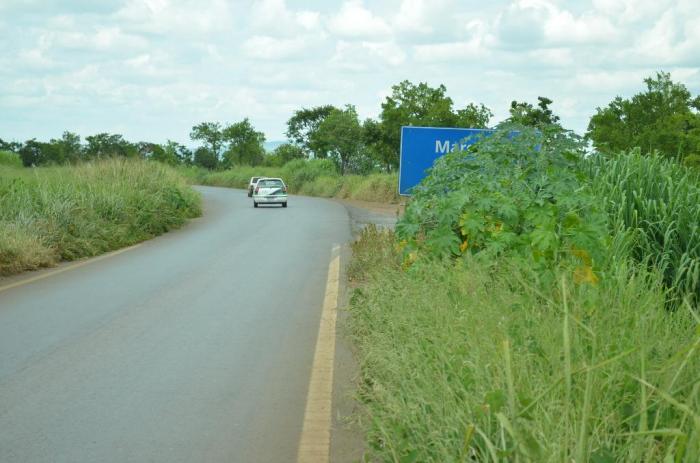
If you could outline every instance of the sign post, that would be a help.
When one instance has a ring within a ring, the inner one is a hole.
[[[401,141],[399,171],[399,195],[411,195],[411,189],[418,185],[426,175],[426,171],[432,167],[436,159],[456,149],[465,149],[485,136],[491,135],[494,131],[489,129],[444,128],[432,127],[423,127],[403,126],[401,130]]]

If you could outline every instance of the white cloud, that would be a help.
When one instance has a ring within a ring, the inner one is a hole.
[[[488,49],[493,43],[493,39],[484,23],[478,20],[473,20],[468,24],[466,29],[471,32],[471,37],[467,40],[453,42],[422,45],[415,46],[415,56],[418,61],[423,62],[455,62],[459,60],[465,60],[479,58],[484,56],[488,53]]]
[[[336,67],[342,69],[355,72],[362,72],[369,71],[373,69],[380,71],[388,67],[396,67],[401,65],[406,61],[407,55],[403,49],[394,42],[390,41],[377,42],[367,41],[359,42],[351,41],[339,41],[336,46],[334,55],[331,59],[331,63]]]
[[[431,1],[425,0],[402,0],[394,22],[398,30],[410,33],[427,34],[434,33],[436,29],[439,29],[451,26],[450,15],[444,14],[448,6],[452,7],[452,1],[438,0]]]
[[[561,10],[557,8],[552,8],[548,10],[549,14],[544,26],[545,37],[551,42],[557,44],[578,43],[583,44],[602,43],[600,44],[609,43],[617,37],[617,31],[615,27],[608,18],[602,16],[591,14],[584,14],[577,17],[567,10]]]
[[[320,13],[315,11],[293,11],[288,8],[285,0],[256,0],[251,7],[250,22],[250,26],[252,30],[261,35],[276,36],[280,35],[289,36],[305,31],[312,31],[320,29]]]
[[[112,50],[119,53],[122,53],[137,49],[145,49],[148,45],[148,41],[142,37],[138,35],[126,33],[120,28],[116,26],[97,26],[85,32],[79,31],[62,31],[60,30],[50,31],[39,38],[45,42],[44,49],[56,48],[66,50],[103,51],[101,52]]]
[[[645,64],[670,65],[676,64],[683,65],[690,64],[696,66],[700,65],[700,19],[683,19],[677,12],[670,10],[660,16],[651,29],[646,33],[639,35],[635,44],[634,52]]]
[[[478,42],[471,41],[469,42],[456,42],[436,44],[420,45],[415,47],[415,56],[418,61],[423,62],[457,62],[464,59],[475,58],[483,54],[483,50],[480,46]]]
[[[312,30],[317,29],[320,25],[320,13],[311,11],[302,11],[295,14],[295,18],[297,23],[307,30]]]
[[[541,66],[554,67],[570,67],[576,65],[576,59],[571,49],[562,47],[560,48],[546,48],[536,49],[528,53],[528,57]]]
[[[558,46],[570,44],[601,44],[608,43],[617,38],[617,29],[608,17],[592,12],[588,12],[578,15],[547,0],[518,0],[512,4],[498,17],[497,23],[503,45],[521,48],[548,46]]]
[[[370,54],[387,63],[393,66],[398,66],[404,63],[406,59],[406,54],[403,49],[394,42],[363,42],[362,46],[370,52]]]
[[[115,18],[126,25],[142,32],[162,34],[175,33],[179,36],[206,35],[216,31],[224,30],[233,26],[234,13],[231,8],[230,3],[225,0],[211,0],[205,3],[195,0],[128,0],[125,5],[116,12]]]
[[[284,60],[302,57],[306,55],[307,41],[303,38],[279,38],[267,36],[253,36],[245,41],[242,46],[244,53],[249,57],[254,59],[269,60]]]
[[[347,0],[342,5],[339,11],[329,22],[329,29],[334,34],[344,38],[369,39],[383,38],[391,35],[391,29],[385,20],[375,15],[368,9],[364,5],[363,0]]]

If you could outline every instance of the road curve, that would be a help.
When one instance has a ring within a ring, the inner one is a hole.
[[[320,199],[290,197],[289,208],[269,207],[254,209],[243,191],[202,187],[206,214],[182,229],[154,239],[132,250],[37,281],[0,292],[0,462],[294,462],[303,420],[306,395],[332,246],[350,240],[350,223],[343,205]]]

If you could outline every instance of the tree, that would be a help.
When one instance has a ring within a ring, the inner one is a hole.
[[[558,125],[560,119],[548,106],[554,102],[550,99],[539,95],[537,107],[525,102],[512,101],[509,109],[510,115],[507,121],[513,123],[531,127],[553,126]]]
[[[328,114],[311,135],[311,140],[329,148],[329,157],[333,158],[342,174],[346,173],[349,165],[360,156],[363,145],[362,140],[362,128],[355,107],[347,104],[344,110],[334,109]]]
[[[289,143],[285,143],[280,145],[269,155],[265,159],[265,165],[274,166],[281,166],[293,160],[300,159],[305,159],[306,156],[304,150],[299,146]]]
[[[414,84],[406,80],[392,87],[392,93],[382,104],[378,125],[371,121],[365,121],[365,127],[368,131],[366,135],[366,140],[370,150],[389,170],[398,166],[400,142],[400,128],[404,126],[457,127],[485,128],[492,115],[491,111],[483,105],[478,106],[471,104],[462,110],[454,111],[452,99],[446,95],[446,87],[442,85],[434,88],[425,83]]]
[[[203,122],[193,127],[190,134],[190,139],[202,142],[209,151],[212,154],[217,158],[217,162],[221,158],[221,154],[224,144],[224,137],[220,123],[216,122]]]
[[[490,120],[493,116],[492,111],[483,104],[476,105],[470,102],[465,108],[456,111],[457,120],[456,121],[456,127],[471,128],[487,128]]]
[[[48,162],[46,151],[46,143],[39,142],[35,139],[31,139],[26,141],[19,150],[19,155],[25,167],[39,166]]]
[[[24,166],[28,167],[52,164],[64,164],[66,160],[60,144],[55,139],[48,143],[44,142],[40,142],[35,139],[32,139],[25,142],[19,150],[20,157]]]
[[[217,168],[219,164],[219,160],[215,153],[206,147],[200,147],[195,150],[194,155],[194,164],[201,167],[212,170]]]
[[[392,139],[384,129],[381,123],[373,119],[369,118],[363,122],[363,141],[369,157],[375,161],[378,165],[383,167],[388,171],[392,169],[396,165],[396,150],[392,143]]]
[[[86,137],[87,145],[85,149],[85,157],[89,159],[101,158],[114,156],[133,157],[139,156],[136,146],[123,139],[122,135],[105,133],[100,133],[95,135]]]
[[[136,144],[138,152],[142,158],[160,162],[171,165],[175,165],[178,164],[178,159],[173,151],[168,150],[159,144],[150,142],[140,142]]]
[[[689,162],[700,154],[700,95],[693,98],[688,90],[683,84],[673,82],[669,73],[659,72],[655,76],[644,79],[646,91],[636,94],[630,99],[624,99],[618,96],[605,108],[596,108],[596,114],[591,118],[586,135],[598,152],[609,154],[640,146],[643,153],[650,153],[656,150],[666,157],[677,157]]]
[[[174,141],[168,140],[163,148],[167,159],[175,158],[177,164],[190,165],[193,163],[193,155],[192,151],[185,146]]]
[[[245,164],[253,166],[258,165],[264,160],[265,152],[264,146],[265,138],[264,134],[255,130],[247,117],[243,121],[229,125],[222,132],[222,137],[228,144],[228,148],[224,154],[223,161],[224,166],[229,168],[236,164]]]
[[[8,151],[12,152],[19,153],[19,151],[22,146],[22,144],[18,142],[7,142],[0,138],[0,151]]]
[[[338,109],[331,105],[325,105],[308,109],[304,108],[295,112],[293,116],[288,120],[287,124],[288,128],[286,133],[287,137],[304,150],[307,156],[312,156],[316,158],[324,158],[327,154],[327,147],[323,145],[318,145],[319,141],[314,139],[312,136],[317,130],[319,126],[323,121],[332,111]]]
[[[71,163],[75,163],[81,160],[83,153],[80,136],[74,133],[68,131],[64,131],[60,140],[52,139],[49,143],[56,145],[59,158],[55,162],[62,163],[68,162]]]

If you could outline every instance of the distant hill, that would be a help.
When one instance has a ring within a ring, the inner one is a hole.
[[[285,141],[266,141],[263,146],[266,151],[270,152],[274,151],[277,147],[285,143],[288,143]]]

